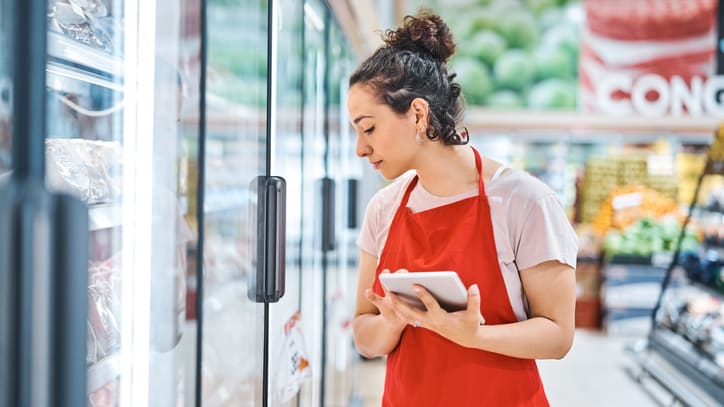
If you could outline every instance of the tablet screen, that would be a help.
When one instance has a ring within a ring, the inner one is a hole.
[[[381,284],[389,291],[394,293],[407,303],[424,311],[424,305],[419,299],[412,286],[416,284],[426,288],[437,300],[441,307],[449,312],[462,310],[466,308],[467,304],[467,291],[456,272],[452,271],[432,271],[428,272],[388,273],[383,273],[379,275]]]

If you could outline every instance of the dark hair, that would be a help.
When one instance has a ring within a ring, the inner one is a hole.
[[[359,83],[370,85],[393,110],[399,113],[407,112],[413,99],[423,97],[429,104],[429,124],[426,135],[431,140],[441,139],[444,144],[466,144],[468,139],[457,134],[455,127],[462,114],[464,107],[460,84],[453,82],[455,74],[448,74],[447,61],[454,52],[456,46],[449,28],[441,18],[422,9],[417,16],[405,16],[403,25],[395,30],[386,30],[383,36],[384,45],[379,48],[359,66],[351,76],[349,82],[350,87]]]

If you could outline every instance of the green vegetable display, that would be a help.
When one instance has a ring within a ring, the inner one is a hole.
[[[458,44],[458,51],[451,64],[463,89],[467,104],[473,106],[483,106],[501,109],[517,109],[526,108],[544,110],[559,109],[574,110],[577,105],[578,69],[580,26],[583,13],[581,0],[455,0],[453,6],[442,0],[425,3],[411,1],[411,7],[430,7],[445,18],[453,31]],[[483,68],[477,67],[471,60],[477,61]]]
[[[485,103],[488,96],[493,91],[493,85],[490,73],[486,65],[473,58],[467,58],[463,59],[459,58],[454,61],[453,65],[453,69],[458,75],[457,80],[465,91],[465,98],[468,103],[480,105]]]
[[[643,218],[622,231],[612,229],[604,236],[603,247],[606,256],[621,255],[633,255],[646,256],[662,252],[671,252],[675,250],[681,227],[675,219],[668,218],[658,221],[648,218]],[[694,230],[687,228],[682,243],[682,251],[695,250],[700,244],[699,238]]]

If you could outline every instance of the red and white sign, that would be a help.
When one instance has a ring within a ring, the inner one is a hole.
[[[724,116],[724,105],[718,96],[724,89],[724,77],[715,76],[716,24],[717,2],[713,0],[588,0],[584,2],[586,10],[586,21],[581,40],[580,79],[580,94],[583,110],[615,116],[639,116],[651,117],[674,116]]]

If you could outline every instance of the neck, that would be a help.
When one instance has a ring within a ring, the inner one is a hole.
[[[419,164],[414,167],[416,171],[422,186],[430,193],[437,196],[451,196],[463,193],[478,186],[478,173],[475,163],[474,153],[469,146],[447,146],[440,143],[428,145],[417,161]]]

